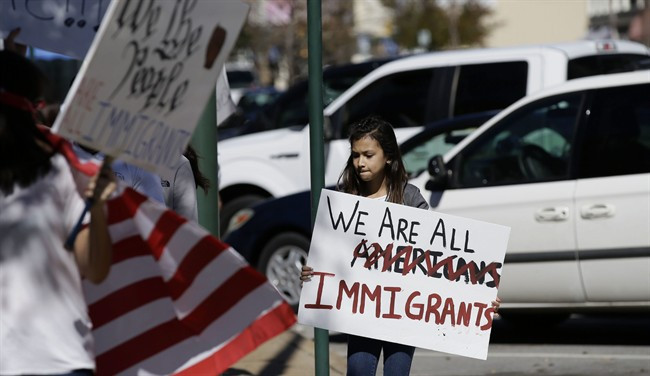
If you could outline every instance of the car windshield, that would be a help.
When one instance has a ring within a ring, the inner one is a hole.
[[[258,120],[265,123],[265,129],[276,129],[293,126],[302,126],[308,124],[309,120],[308,103],[308,85],[306,80],[294,85],[282,95],[277,98],[275,102],[262,111]],[[323,107],[327,106],[349,88],[371,71],[390,60],[388,59],[384,60],[376,61],[354,65],[333,67],[325,69],[323,73]]]
[[[404,153],[403,159],[407,173],[410,178],[416,177],[427,169],[428,161],[437,154],[443,155],[464,138],[475,130],[477,126],[472,126],[464,129],[452,130],[447,132],[431,134],[430,137],[423,139],[421,144]]]
[[[406,141],[400,147],[402,152],[402,156],[408,176],[411,178],[418,176],[427,169],[429,161],[436,155],[444,155],[462,140],[485,122],[498,113],[498,109],[461,117],[432,124],[426,127],[425,130]]]

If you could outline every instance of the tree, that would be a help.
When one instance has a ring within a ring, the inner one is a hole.
[[[251,6],[251,13],[242,31],[235,47],[235,51],[250,51],[255,60],[255,64],[264,84],[272,84],[278,74],[287,74],[289,84],[306,75],[308,43],[307,39],[307,23],[306,0],[247,0]],[[322,4],[322,52],[324,65],[335,64],[341,64],[349,62],[356,49],[356,40],[353,34],[352,1],[327,1]],[[279,4],[289,11],[288,18],[278,23],[270,22],[264,15],[266,6],[269,2]],[[280,61],[273,61],[271,51],[279,53]]]
[[[451,0],[446,7],[442,7],[438,1],[432,0],[383,0],[384,4],[394,8],[396,12],[395,21],[395,33],[394,38],[401,47],[408,49],[413,49],[417,47],[422,47],[428,50],[435,50],[462,46],[482,45],[485,38],[495,25],[486,25],[485,17],[491,14],[491,10],[476,0]],[[428,30],[431,36],[430,42],[427,46],[419,46],[417,36],[420,30]]]
[[[245,0],[252,6],[248,19],[237,42],[233,56],[245,50],[244,56],[253,59],[263,84],[273,84],[277,77],[281,76],[290,84],[306,75],[308,45],[307,40],[307,19],[306,0]],[[448,0],[448,6],[444,7],[436,0],[382,0],[383,4],[395,10],[394,33],[393,38],[401,48],[411,50],[418,47],[418,33],[425,29],[429,31],[431,36],[429,44],[423,47],[428,50],[434,50],[464,46],[481,45],[494,26],[487,25],[485,19],[492,11],[477,0]],[[353,0],[322,1],[322,33],[323,37],[322,52],[324,65],[344,64],[350,61],[357,48],[354,32]],[[273,20],[268,17],[268,7],[283,10],[285,17]],[[275,56],[279,56],[279,60],[275,61]]]
[[[445,11],[438,5],[436,1],[429,0],[423,1],[409,1],[396,2],[395,30],[394,40],[403,48],[412,49],[420,47],[430,50],[440,49],[448,42],[449,38],[447,30],[449,22]],[[419,46],[417,36],[420,30],[428,30],[431,36],[429,46]]]
[[[475,0],[471,0],[464,3],[458,21],[458,30],[459,40],[461,45],[483,45],[484,40],[495,27],[495,24],[486,24],[485,19],[492,14],[491,10]]]

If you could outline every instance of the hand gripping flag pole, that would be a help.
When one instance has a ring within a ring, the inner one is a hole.
[[[83,211],[79,217],[75,225],[65,241],[64,246],[67,250],[72,251],[77,237],[83,226],[83,220],[87,213],[90,209],[94,203],[93,197],[88,197],[85,201],[85,206]],[[110,156],[106,156],[103,161],[100,171],[106,166],[112,165],[114,158]]]

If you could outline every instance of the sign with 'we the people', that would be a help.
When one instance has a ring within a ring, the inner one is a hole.
[[[321,194],[307,264],[314,269],[312,280],[303,284],[299,307],[298,320],[302,324],[480,359],[486,359],[493,316],[492,301],[496,298],[506,249],[510,231],[508,227],[323,189]]]
[[[185,149],[211,94],[215,89],[217,78],[246,18],[249,6],[239,0],[219,1],[190,0],[112,0],[96,36],[54,125],[54,131],[89,147],[151,171],[167,175],[177,163],[178,159]]]

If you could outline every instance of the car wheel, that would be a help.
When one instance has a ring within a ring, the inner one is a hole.
[[[306,262],[308,252],[310,243],[306,237],[300,234],[293,232],[287,232],[276,236],[269,241],[263,249],[257,267],[258,270],[263,273],[292,307],[297,311],[300,295],[301,287],[300,274],[302,267]]]
[[[220,215],[220,233],[223,238],[228,228],[229,223],[234,214],[240,210],[251,206],[257,202],[265,199],[265,197],[259,195],[253,194],[249,194],[234,199],[225,203],[222,208]]]

